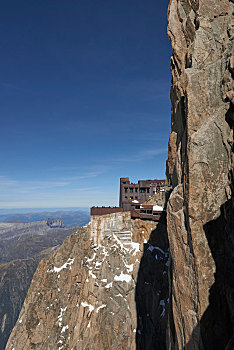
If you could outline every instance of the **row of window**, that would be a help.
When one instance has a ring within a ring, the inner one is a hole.
[[[139,191],[141,193],[147,193],[145,192],[149,193],[149,188],[140,188]],[[129,188],[129,192],[132,193],[133,193],[134,189],[134,188]],[[128,188],[125,188],[125,193],[128,193]],[[135,190],[136,194],[138,192],[138,188],[135,188]]]

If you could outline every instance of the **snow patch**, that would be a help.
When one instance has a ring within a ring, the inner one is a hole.
[[[128,273],[129,273],[133,271],[134,264],[128,265],[124,262],[126,269],[127,267]]]
[[[90,312],[92,312],[94,310],[94,306],[90,304],[87,303],[87,302],[83,302],[80,304],[84,307],[88,307]]]
[[[62,326],[62,322],[63,314],[67,309],[67,307],[63,308],[61,308],[60,311],[60,313],[58,317],[59,325],[60,328]]]
[[[91,269],[90,271],[89,269],[89,274],[92,278],[96,279],[96,275],[93,274]]]
[[[74,258],[69,258],[66,263],[64,263],[61,267],[57,267],[53,266],[55,267],[51,270],[48,269],[47,272],[54,272],[58,273],[62,270],[67,268],[69,265],[69,269],[71,269],[71,266],[74,262]]]
[[[127,274],[123,274],[122,270],[121,273],[119,276],[115,275],[114,279],[115,281],[119,281],[123,282],[124,281],[128,283],[130,282],[132,278],[131,276]]]
[[[104,287],[106,288],[111,288],[113,283],[114,282],[111,282]]]
[[[100,306],[96,309],[96,313],[98,313],[100,309],[107,307],[106,306],[106,304],[104,304]]]
[[[154,205],[153,208],[154,211],[163,211],[164,210],[162,206]]]
[[[139,253],[140,249],[140,243],[132,242],[131,245],[133,250],[135,250],[133,254],[134,257],[138,251]]]
[[[67,324],[65,327],[64,325],[61,331],[61,333],[65,333],[63,332],[67,331],[65,330],[69,328]]]

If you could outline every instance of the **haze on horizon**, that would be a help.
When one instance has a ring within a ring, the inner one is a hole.
[[[165,178],[165,165],[170,126],[170,75],[169,64],[171,52],[170,45],[166,32],[166,15],[168,2],[147,0],[127,1],[102,0],[95,2],[85,0],[67,1],[43,0],[39,2],[10,0],[3,3],[1,9],[1,77],[0,81],[1,103],[0,208],[4,209],[21,208],[48,208],[89,207],[93,205],[118,205],[119,178],[127,176],[132,181],[151,178]]]

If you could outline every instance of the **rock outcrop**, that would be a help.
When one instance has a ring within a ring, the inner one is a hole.
[[[171,0],[168,11],[168,34],[172,44],[173,54],[171,60],[172,83],[171,88],[172,115],[167,167],[167,178],[173,187],[168,206],[168,230],[171,255],[171,297],[168,342],[168,349],[234,349],[234,226],[233,215],[234,210],[233,195],[233,127],[234,122],[233,109],[233,75],[234,71],[233,40],[233,1],[225,0]]]
[[[15,327],[6,346],[7,350],[51,349],[70,350],[91,350],[144,349],[149,350],[154,348],[165,349],[168,300],[168,280],[167,276],[168,260],[168,246],[166,228],[165,224],[144,221],[139,219],[126,221],[131,234],[126,238],[122,232],[118,232],[117,228],[121,228],[122,219],[115,214],[100,216],[92,225],[92,232],[90,226],[82,228],[66,239],[61,247],[54,253],[41,261],[34,276],[27,296]],[[96,245],[91,238],[94,228],[100,235],[94,235]],[[100,227],[105,228],[105,234],[101,233]]]
[[[51,219],[39,222],[23,223],[0,223],[0,235],[1,239],[0,248],[0,350],[4,349],[8,338],[16,322],[32,279],[34,273],[40,260],[45,256],[51,253],[59,247],[67,236],[76,231],[77,228],[63,228],[62,222]],[[53,226],[55,223],[56,227]]]

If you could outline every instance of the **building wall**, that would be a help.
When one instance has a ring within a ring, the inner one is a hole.
[[[91,217],[93,215],[103,215],[119,212],[123,212],[124,210],[123,208],[117,207],[93,207],[90,209],[90,213]]]
[[[120,197],[119,206],[124,208],[124,210],[129,210],[131,205],[132,200],[137,200],[142,203],[146,201],[149,197],[156,193],[156,191],[163,187],[165,187],[165,180],[139,180],[137,184],[131,183],[130,184],[129,178],[120,178]]]
[[[120,213],[115,213],[104,215],[91,216],[90,229],[91,234],[91,238],[94,242],[94,244],[100,244],[103,239],[110,234],[114,234],[118,235],[122,233],[131,233],[132,241],[140,243],[147,241],[150,239],[151,232],[156,229],[159,223],[151,220],[131,219],[131,212],[118,212]]]
[[[104,237],[109,235],[110,234],[127,231],[131,231],[131,212],[129,211],[127,212],[122,212],[114,213],[103,215],[95,215],[91,216],[90,226],[91,230],[91,240],[92,238],[95,244],[100,244]]]

